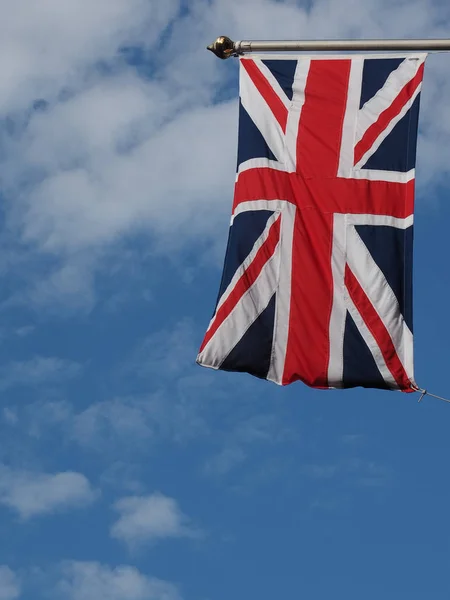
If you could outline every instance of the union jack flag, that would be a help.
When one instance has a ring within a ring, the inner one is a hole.
[[[272,57],[240,58],[240,97],[238,163],[230,231],[217,304],[196,360],[200,365],[223,370],[244,372],[284,385],[300,380],[314,388],[343,388],[359,386],[414,391],[412,313],[412,255],[415,165],[420,95],[426,54],[399,56],[338,56],[291,59]]]

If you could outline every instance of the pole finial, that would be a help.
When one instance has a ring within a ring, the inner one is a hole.
[[[219,36],[215,41],[206,48],[214,53],[218,58],[222,59],[226,59],[230,57],[235,54],[235,43],[229,38],[225,36]]]

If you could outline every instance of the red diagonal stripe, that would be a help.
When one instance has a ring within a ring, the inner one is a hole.
[[[403,88],[390,106],[381,113],[376,122],[371,125],[356,146],[354,154],[354,164],[356,165],[375,142],[379,136],[388,126],[391,121],[400,113],[403,108],[412,97],[423,79],[424,64],[422,64],[414,78],[409,81]]]
[[[375,339],[376,342],[380,349],[387,366],[399,387],[403,392],[413,392],[410,379],[409,379],[396,351],[390,335],[388,331],[380,317],[350,268],[346,264],[345,277],[345,284],[352,300],[363,318],[365,323]]]
[[[287,109],[266,78],[252,59],[245,59],[240,62],[274,115],[281,127],[284,133],[286,132],[288,113]]]
[[[201,346],[200,353],[209,342],[225,319],[229,316],[243,295],[255,282],[267,262],[272,256],[279,241],[280,235],[280,225],[281,217],[279,216],[270,228],[267,238],[257,252],[254,259],[242,275],[226,300],[220,307],[211,326],[208,330]]]

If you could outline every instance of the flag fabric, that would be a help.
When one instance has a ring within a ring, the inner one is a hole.
[[[240,58],[240,78],[238,164],[230,229],[217,304],[196,360],[200,365],[216,369],[245,372],[284,385],[300,380],[314,388],[345,388],[357,386],[414,391],[412,304],[412,256],[415,166],[420,96],[426,54],[379,56],[356,55],[300,58],[262,57]]]

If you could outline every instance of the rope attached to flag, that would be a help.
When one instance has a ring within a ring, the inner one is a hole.
[[[416,391],[421,393],[421,395],[418,401],[418,403],[420,403],[426,395],[427,395],[450,404],[450,399],[445,398],[428,392],[428,390],[420,388],[417,388]]]

